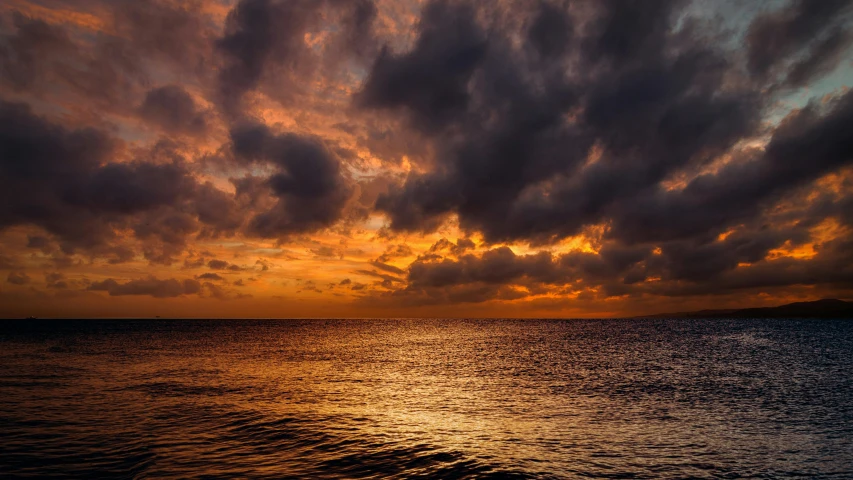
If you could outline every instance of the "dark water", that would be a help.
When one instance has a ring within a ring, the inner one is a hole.
[[[0,478],[36,477],[121,478],[324,478],[515,478],[744,478],[832,477],[853,479],[853,321],[743,320],[574,321],[384,320],[367,321],[161,321],[0,322]]]

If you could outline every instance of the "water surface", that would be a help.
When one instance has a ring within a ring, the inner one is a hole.
[[[438,320],[78,321],[0,322],[0,477],[231,478],[412,478],[740,478],[853,477],[853,321],[805,320]]]

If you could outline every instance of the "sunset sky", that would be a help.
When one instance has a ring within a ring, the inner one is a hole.
[[[849,1],[617,1],[211,0],[3,0],[0,13],[0,316],[221,317],[591,317],[776,304],[823,298],[853,299],[853,4]]]

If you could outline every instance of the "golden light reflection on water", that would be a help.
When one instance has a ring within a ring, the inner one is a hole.
[[[807,463],[812,474],[837,470],[853,459],[841,431],[851,426],[848,370],[853,367],[850,324],[785,321],[479,321],[439,320],[226,322],[109,322],[61,325],[50,330],[5,331],[0,336],[4,401],[0,413],[8,428],[0,465],[4,470],[86,477],[102,475],[182,478],[204,474],[228,477],[296,476],[300,477],[405,478],[418,473],[432,477],[653,476],[696,477],[770,471],[802,475]],[[837,360],[828,366],[821,351]]]

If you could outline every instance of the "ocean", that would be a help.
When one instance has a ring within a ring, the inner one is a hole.
[[[753,478],[853,478],[853,320],[720,320],[472,320],[440,319],[354,320],[120,320],[0,321],[0,478]]]

